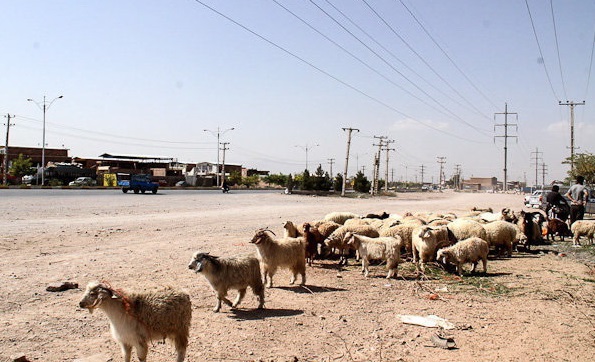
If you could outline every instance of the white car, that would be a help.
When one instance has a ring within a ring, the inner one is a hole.
[[[90,177],[79,177],[73,181],[69,183],[69,186],[92,186],[96,185],[96,181]]]

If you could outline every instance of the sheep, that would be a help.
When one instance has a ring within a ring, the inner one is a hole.
[[[412,234],[414,229],[425,224],[421,220],[415,219],[409,219],[401,224],[385,229],[381,229],[380,236],[394,236],[399,235],[402,240],[402,248],[404,248],[407,253],[411,253],[412,249]]]
[[[522,233],[526,236],[525,248],[529,251],[531,244],[535,245],[543,242],[541,223],[543,216],[540,212],[527,212],[521,211],[518,219],[517,224]]]
[[[305,250],[305,256],[308,266],[312,266],[312,262],[318,254],[318,239],[316,233],[320,235],[315,228],[308,223],[303,223],[303,233],[305,244],[306,249]]]
[[[294,238],[303,236],[303,232],[292,222],[290,221],[286,221],[283,223],[284,233],[284,237],[290,237]]]
[[[400,237],[384,237],[372,238],[356,234],[351,232],[347,232],[345,238],[347,241],[347,245],[359,251],[360,256],[362,260],[362,272],[367,278],[369,274],[369,259],[375,259],[386,260],[388,272],[386,278],[396,277],[400,260],[400,245],[401,241]]]
[[[370,213],[365,216],[365,218],[385,219],[389,217],[390,215],[384,211],[380,214],[378,214]]]
[[[320,221],[313,224],[313,225],[324,238],[326,238],[332,234],[335,230],[341,226],[342,225],[332,221]]]
[[[462,275],[463,270],[462,266],[465,262],[474,264],[470,272],[474,272],[480,259],[483,264],[483,272],[487,274],[487,258],[489,250],[489,243],[483,239],[476,237],[472,237],[461,241],[451,246],[438,250],[437,259],[444,264],[450,263],[456,265],[457,274]]]
[[[323,220],[328,221],[333,221],[337,223],[343,225],[346,220],[354,218],[360,218],[360,215],[354,214],[356,213],[346,212],[331,212],[324,216]]]
[[[478,218],[488,223],[495,221],[502,220],[512,222],[516,220],[516,217],[515,212],[508,208],[504,208],[498,213],[488,212],[484,212],[478,215]]]
[[[266,229],[258,229],[250,242],[256,245],[257,250],[263,272],[264,283],[266,284],[268,278],[268,287],[273,287],[273,277],[279,267],[285,268],[289,268],[292,273],[290,284],[294,284],[297,278],[297,273],[301,274],[301,285],[306,284],[305,265],[305,244],[302,238],[289,238],[275,239],[268,234],[273,232]]]
[[[513,243],[515,242],[517,235],[517,229],[514,224],[503,220],[499,220],[483,225],[486,235],[485,239],[489,244],[492,248],[493,247],[500,252],[502,248],[506,249],[507,256],[511,257],[512,253]]]
[[[109,320],[111,333],[114,339],[120,344],[125,362],[130,362],[131,358],[132,348],[135,347],[139,360],[145,362],[148,351],[148,342],[168,338],[174,343],[177,353],[177,362],[184,361],[188,342],[192,311],[190,298],[187,293],[170,288],[142,293],[127,293],[114,289],[106,282],[91,281],[87,286],[85,293],[79,303],[79,307],[88,309],[91,314],[97,307],[106,314]]]
[[[258,309],[263,309],[265,300],[264,289],[261,274],[259,260],[253,255],[241,255],[223,258],[196,251],[193,255],[187,268],[203,275],[217,294],[217,302],[213,312],[220,312],[222,301],[232,308],[236,308],[240,304],[246,293],[248,285],[257,297],[259,302]],[[233,303],[226,298],[229,289],[234,289],[238,290],[238,295]]]
[[[328,237],[324,241],[325,247],[330,248],[336,248],[340,250],[341,256],[338,264],[347,264],[347,256],[345,255],[345,251],[347,248],[345,238],[346,232],[351,232],[370,237],[378,237],[379,235],[378,231],[373,227],[368,225],[350,226],[345,226],[345,225],[338,228]]]
[[[463,240],[472,237],[478,237],[486,240],[486,233],[484,227],[479,222],[467,219],[456,219],[448,224],[448,229],[452,231],[452,233],[457,240]]]
[[[425,271],[425,263],[433,261],[435,259],[436,251],[439,247],[450,245],[452,237],[449,238],[449,231],[446,226],[436,227],[432,227],[425,225],[414,229],[412,233],[412,246],[413,262],[416,266],[417,270]]]
[[[593,244],[593,241],[595,233],[595,221],[589,220],[578,220],[571,224],[571,230],[573,234],[573,246],[581,246],[579,241],[581,236],[587,237],[589,244]]]
[[[565,222],[558,218],[550,218],[547,222],[547,239],[550,240],[550,235],[552,240],[555,240],[555,236],[558,235],[561,241],[563,241],[565,236],[572,236],[572,235],[568,226]]]

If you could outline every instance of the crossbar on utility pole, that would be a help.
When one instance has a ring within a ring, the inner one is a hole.
[[[222,186],[225,181],[225,151],[229,149],[225,146],[229,145],[229,142],[221,142],[222,147],[221,150],[223,151],[222,158],[222,178],[221,185],[217,185],[219,186]]]
[[[7,118],[6,127],[6,137],[4,153],[3,162],[3,184],[6,185],[7,183],[7,173],[8,163],[9,141],[9,130],[11,125],[15,125],[10,123],[11,119],[15,117],[16,116],[10,116],[12,115],[8,114],[4,117]]]
[[[343,131],[348,131],[347,147],[345,165],[343,176],[341,196],[345,196],[346,181],[347,179],[348,167],[350,148],[351,141],[352,131],[356,131],[359,132],[359,129],[349,128],[343,128],[342,127]]]
[[[538,149],[537,147],[535,152],[531,152],[531,155],[535,155],[535,156],[531,158],[535,160],[535,187],[537,190],[538,182],[538,174],[539,166],[538,168],[539,162],[539,160],[541,160],[540,154],[544,153],[543,152],[539,152]]]
[[[508,112],[507,102],[505,105],[505,113],[494,113],[494,121],[497,115],[504,115],[505,120],[504,124],[498,124],[494,125],[494,132],[497,127],[504,126],[504,135],[494,136],[494,143],[496,138],[503,137],[504,139],[504,177],[503,190],[506,191],[509,189],[507,184],[508,180],[507,169],[507,152],[508,138],[514,138],[518,140],[518,136],[512,136],[508,135],[508,127],[511,126],[518,128],[517,124],[512,124],[508,123],[508,115],[515,115],[518,123],[518,113],[512,113]]]
[[[389,151],[397,151],[393,148],[390,148],[389,145],[390,143],[394,143],[396,141],[394,140],[387,140],[386,143],[386,148],[384,149],[386,152],[386,160],[385,179],[385,184],[384,186],[385,192],[388,192],[388,186],[389,162]]]
[[[585,101],[584,101],[580,103],[576,103],[572,101],[568,101],[565,103],[561,103],[563,102],[559,101],[559,105],[563,105],[570,106],[570,138],[571,136],[570,145],[570,150],[571,152],[570,157],[571,173],[573,173],[574,169],[574,152],[575,148],[574,143],[574,107],[577,105],[585,105]]]

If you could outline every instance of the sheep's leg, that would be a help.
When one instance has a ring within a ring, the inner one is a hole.
[[[231,306],[232,308],[236,308],[240,303],[244,297],[246,293],[246,289],[248,288],[245,288],[238,290],[238,294],[235,300]]]
[[[301,281],[300,285],[305,285],[306,283],[306,278],[305,269],[305,265],[304,267],[301,271]]]
[[[132,345],[123,344],[122,342],[121,347],[122,353],[124,358],[124,362],[130,362],[131,360]]]
[[[487,257],[486,257],[482,259],[483,269],[484,274],[488,273],[487,272]]]
[[[146,359],[148,351],[148,344],[146,343],[139,343],[136,347],[137,356],[140,362],[146,362]]]
[[[258,309],[262,309],[264,306],[265,299],[264,286],[257,285],[255,288],[253,285],[252,290],[255,295],[256,295],[259,302],[259,304]]]
[[[186,351],[188,343],[188,339],[186,335],[180,334],[175,337],[175,342],[174,340],[176,350],[177,352],[177,362],[184,362],[185,357],[186,355]]]
[[[215,308],[214,307],[213,312],[217,313],[218,312],[220,311],[221,307],[221,300],[218,296],[217,301]]]
[[[186,347],[179,347],[181,348],[176,348],[177,352],[177,362],[184,362],[186,353]]]
[[[365,278],[366,277],[368,277],[369,273],[369,262],[368,258],[362,258],[362,266]]]

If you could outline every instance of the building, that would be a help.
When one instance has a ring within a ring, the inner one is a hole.
[[[0,166],[4,161],[4,157],[7,157],[8,167],[10,167],[12,160],[17,159],[21,153],[26,158],[31,158],[33,166],[42,167],[42,158],[43,148],[9,146],[8,150],[8,154],[6,154],[5,146],[0,146]],[[68,163],[72,161],[68,154],[68,149],[45,148],[45,162],[48,163]]]
[[[483,178],[471,177],[470,179],[462,181],[462,189],[466,191],[484,191],[493,192],[499,190],[497,178],[495,177],[487,178]]]

